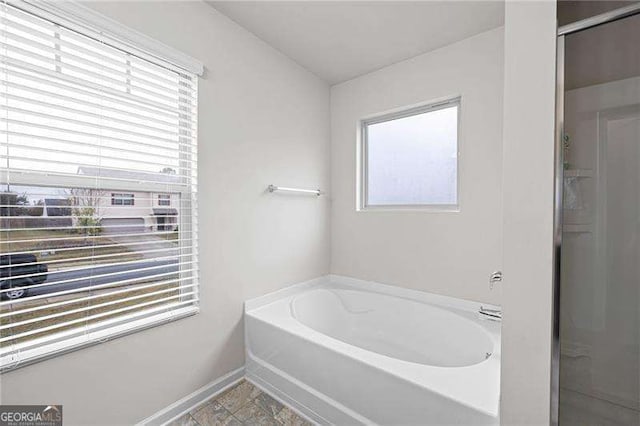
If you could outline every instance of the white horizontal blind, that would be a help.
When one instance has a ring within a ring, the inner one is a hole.
[[[9,369],[44,355],[120,333],[130,325],[169,320],[194,310],[198,300],[196,143],[197,76],[174,65],[151,62],[11,5],[0,3],[0,296],[0,368]]]

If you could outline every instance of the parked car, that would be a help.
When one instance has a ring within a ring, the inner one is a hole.
[[[4,290],[9,289],[11,291],[2,292],[2,299],[17,299],[26,296],[28,292],[28,287],[34,285],[46,282],[48,269],[47,265],[43,263],[39,263],[36,256],[32,254],[14,254],[12,255],[0,255],[0,289]]]

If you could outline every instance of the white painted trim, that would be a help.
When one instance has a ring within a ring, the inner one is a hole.
[[[471,312],[477,312],[481,306],[492,309],[500,309],[500,306],[488,303],[452,297],[444,295],[406,288],[398,285],[392,285],[345,276],[329,274],[303,282],[291,285],[273,292],[251,299],[244,301],[244,308],[245,312],[253,310],[269,304],[276,301],[314,287],[319,287],[324,284],[331,283],[360,290],[376,292],[397,297],[420,301],[425,303],[436,304]]]
[[[442,98],[405,107],[397,108],[386,112],[374,114],[360,119],[358,125],[358,154],[356,167],[359,174],[357,182],[358,186],[356,192],[358,197],[356,209],[357,212],[399,212],[404,211],[434,213],[457,213],[461,212],[460,189],[460,175],[461,137],[461,126],[462,94],[450,97]],[[373,125],[446,109],[453,107],[457,107],[456,162],[456,204],[436,204],[432,203],[418,204],[387,204],[369,205],[368,197],[368,127]]]
[[[87,36],[97,39],[116,48],[123,50],[166,68],[170,65],[176,66],[176,71],[186,71],[202,76],[204,69],[203,63],[182,52],[118,22],[76,1],[11,0],[6,0],[8,4],[29,12]]]
[[[243,366],[213,381],[143,420],[135,425],[141,426],[164,425],[188,413],[195,408],[229,388],[233,386],[243,379],[245,374],[245,370]]]

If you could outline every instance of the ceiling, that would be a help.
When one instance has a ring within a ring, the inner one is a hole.
[[[504,1],[442,1],[208,1],[212,6],[330,84],[338,83],[412,57],[502,25],[504,20]]]

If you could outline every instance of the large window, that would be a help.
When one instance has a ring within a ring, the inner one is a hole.
[[[101,38],[103,32],[78,32],[70,28],[83,28],[38,12],[40,7],[14,1],[15,6],[0,4],[2,37],[0,44],[0,367],[4,370],[19,366],[55,352],[69,350],[197,312],[198,290],[197,270],[196,157],[197,75],[175,64]],[[156,208],[157,193],[169,194],[174,201],[172,208]]]
[[[420,207],[456,210],[458,205],[458,139],[459,99],[448,101],[364,120],[361,127],[362,154],[361,165],[362,172],[360,194],[360,208],[411,208]]]

